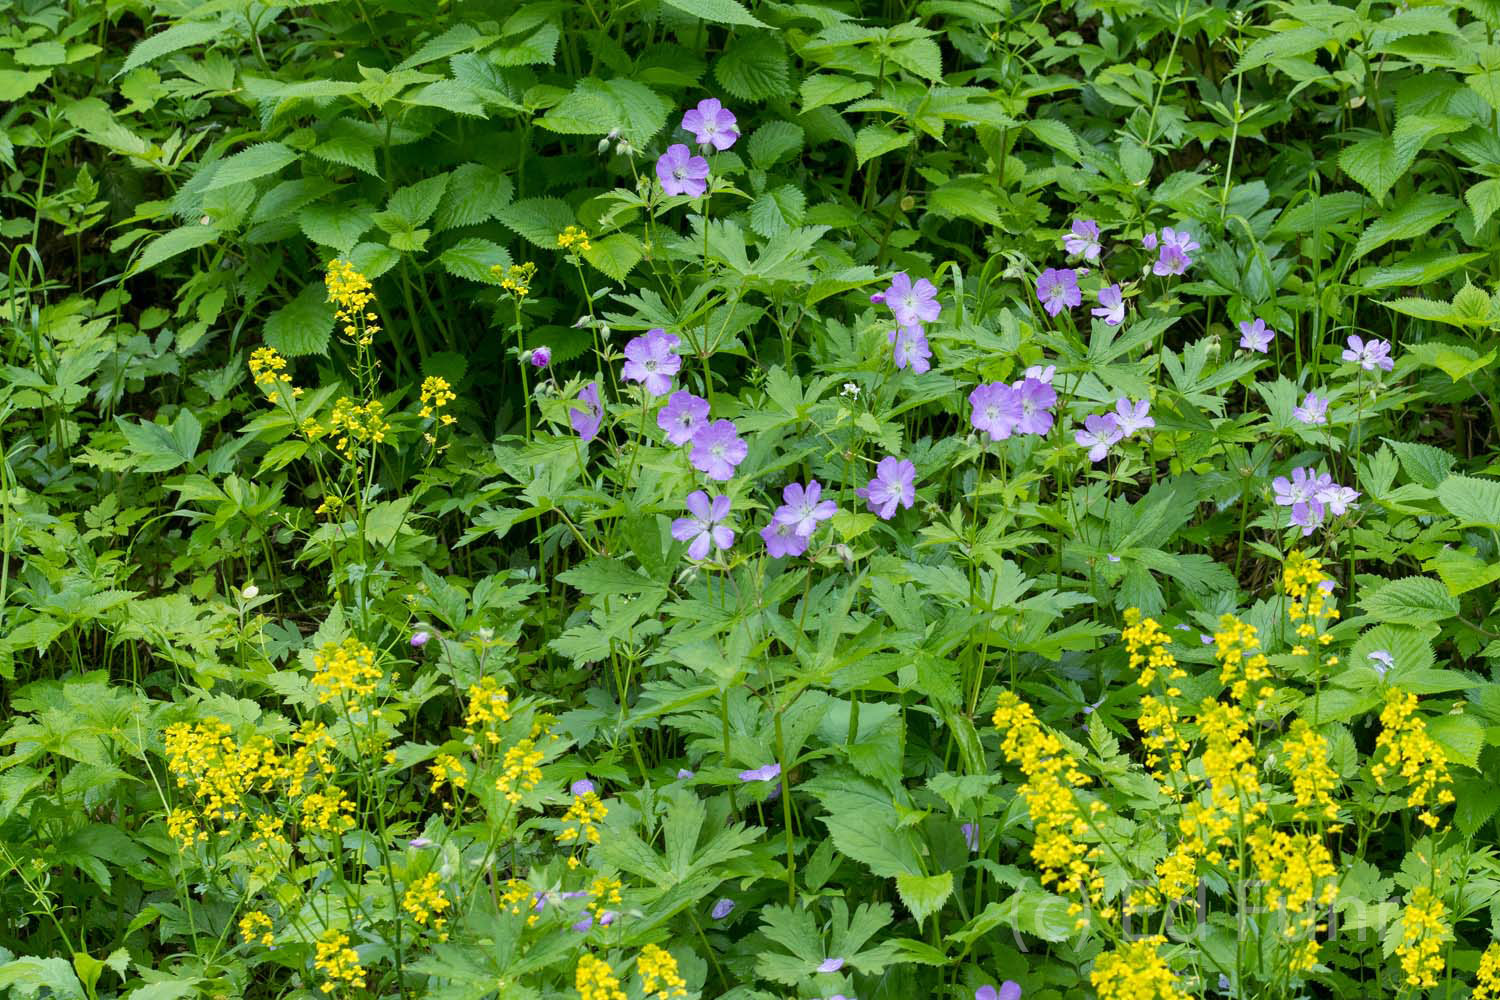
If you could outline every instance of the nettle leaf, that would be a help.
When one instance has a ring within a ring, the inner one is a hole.
[[[509,253],[505,248],[487,240],[476,238],[470,238],[459,241],[438,258],[446,270],[456,276],[484,284],[498,286],[501,280],[493,273],[492,268],[498,266],[503,270],[510,267],[513,262]]]
[[[896,879],[898,894],[920,925],[928,917],[938,912],[953,892],[953,874],[946,871],[932,876],[898,875]]]
[[[289,357],[325,354],[334,325],[335,313],[333,304],[328,301],[326,288],[320,281],[305,286],[297,296],[267,317],[264,325],[263,338],[266,344]]]
[[[1339,158],[1340,166],[1378,201],[1384,200],[1386,193],[1410,168],[1427,142],[1438,136],[1467,129],[1473,124],[1468,120],[1457,116],[1403,115],[1391,136],[1368,139],[1347,147]]]
[[[252,146],[219,162],[203,191],[207,192],[237,184],[249,182],[277,172],[298,158],[295,152],[279,142],[267,142]]]
[[[758,102],[791,96],[791,90],[786,48],[779,36],[771,33],[757,33],[738,37],[732,41],[714,65],[714,75],[724,89],[731,95],[743,101]]]
[[[50,77],[49,70],[25,71],[10,69],[0,69],[0,101],[7,102],[18,101]]]
[[[354,128],[354,124],[346,119],[338,119],[330,129],[330,137],[310,149],[312,155],[324,160],[353,168],[374,177],[379,177],[375,159],[376,144],[373,139]]]
[[[490,167],[470,162],[455,169],[433,220],[434,230],[440,232],[449,229],[475,225],[497,218],[501,210],[512,201],[514,187],[509,177]]]
[[[865,96],[875,88],[872,82],[833,74],[815,74],[805,78],[801,85],[800,94],[804,112],[820,107],[845,103]]]
[[[581,255],[597,269],[617,282],[622,282],[643,257],[643,247],[636,237],[623,233],[618,233],[591,240],[591,248]]]
[[[180,23],[144,39],[134,47],[116,75],[122,75],[140,66],[182,49],[207,43],[221,38],[225,32],[224,26],[217,22],[188,21]]]
[[[1393,449],[1399,459],[1402,468],[1413,482],[1430,489],[1436,488],[1450,473],[1457,461],[1455,457],[1435,446],[1414,442],[1402,442],[1382,437],[1382,442]]]
[[[764,23],[753,16],[739,0],[662,0],[666,5],[681,12],[713,23],[754,27],[767,27]]]
[[[1414,576],[1391,581],[1362,596],[1360,603],[1366,613],[1374,619],[1390,623],[1416,625],[1432,624],[1459,615],[1459,605],[1439,580]]]
[[[1483,527],[1493,530],[1500,530],[1500,481],[1460,475],[1450,475],[1436,487],[1437,498],[1444,508],[1458,520],[1461,527]]]
[[[1482,356],[1467,345],[1428,341],[1409,345],[1407,353],[1421,363],[1435,367],[1444,372],[1452,381],[1457,382],[1489,366],[1496,358],[1496,350],[1492,349]],[[1445,307],[1451,319],[1452,313],[1451,307]]]
[[[1465,199],[1471,210],[1476,228],[1483,227],[1486,223],[1500,208],[1500,178],[1492,178],[1473,185],[1465,192]]]
[[[792,185],[784,185],[774,190],[763,193],[750,205],[750,219],[752,228],[761,236],[769,238],[801,224],[805,216],[805,197],[800,188]]]
[[[747,143],[751,164],[762,170],[768,169],[783,159],[796,153],[802,149],[805,134],[803,129],[789,122],[773,121],[761,126],[752,134]]]
[[[1356,243],[1353,259],[1359,259],[1396,240],[1410,239],[1424,235],[1456,212],[1460,204],[1455,197],[1426,193],[1416,193],[1405,199],[1389,213],[1371,223]]]
[[[530,198],[515,202],[505,207],[496,215],[500,222],[537,247],[554,251],[558,250],[557,237],[567,226],[575,224],[574,212],[564,201],[554,198]]]
[[[340,254],[347,253],[373,225],[374,207],[363,201],[357,201],[350,204],[309,204],[298,213],[299,228],[308,239],[320,245],[332,248]]]
[[[181,227],[166,233],[146,244],[133,266],[131,274],[140,274],[182,253],[204,246],[217,240],[220,235],[218,229],[210,225],[196,224]]]
[[[1427,732],[1443,749],[1449,761],[1459,763],[1470,768],[1477,768],[1479,754],[1485,744],[1485,726],[1473,716],[1446,714],[1427,720]]]
[[[116,417],[116,424],[125,436],[129,449],[135,460],[131,466],[139,472],[162,472],[174,469],[190,461],[196,453],[202,431],[201,424],[188,408],[182,408],[170,427],[147,421],[129,421]]]
[[[862,167],[869,161],[892,151],[904,148],[912,143],[912,135],[908,132],[897,132],[888,126],[871,124],[864,127],[857,133],[855,141],[855,152],[858,166]]]
[[[647,145],[666,124],[670,107],[666,101],[645,85],[626,79],[604,81],[592,78],[585,78],[578,81],[571,92],[545,114],[536,120],[536,124],[556,133],[568,135],[606,135],[615,130],[637,147]]]

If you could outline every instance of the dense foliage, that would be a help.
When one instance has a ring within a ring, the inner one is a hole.
[[[668,0],[319,0],[0,0],[0,700],[0,996],[522,998],[1061,998],[1500,997],[1500,681],[1500,1],[1384,2]]]

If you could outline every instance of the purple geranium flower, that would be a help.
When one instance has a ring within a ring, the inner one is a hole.
[[[914,486],[915,466],[909,461],[887,456],[878,463],[875,477],[869,481],[868,485],[855,490],[856,495],[867,500],[870,510],[883,520],[890,520],[895,514],[898,505],[910,509],[913,504],[915,493]]]
[[[992,439],[1001,440],[1008,438],[1023,417],[1023,407],[1020,395],[1013,387],[1000,382],[981,384],[970,393],[969,400],[972,408],[971,423],[976,429],[989,434]]]
[[[743,783],[759,782],[771,782],[780,777],[782,770],[780,763],[770,763],[758,768],[741,771],[738,776]]]
[[[1314,393],[1309,392],[1305,397],[1301,405],[1293,409],[1293,416],[1300,422],[1310,425],[1318,425],[1326,423],[1329,400],[1318,396]]]
[[[797,534],[791,525],[773,520],[770,524],[761,529],[760,534],[767,547],[768,554],[773,558],[802,555],[808,549],[808,539]]]
[[[571,926],[573,930],[580,933],[584,933],[590,930],[593,924],[593,914],[585,912],[582,918]]]
[[[681,339],[660,328],[653,328],[644,335],[634,338],[625,345],[624,354],[626,359],[622,367],[622,375],[625,380],[642,383],[648,394],[656,398],[671,390],[672,378],[681,368],[681,358],[674,352]]]
[[[685,113],[682,122],[682,128],[694,134],[695,141],[701,145],[710,145],[721,151],[731,148],[739,136],[736,116],[724,107],[718,99],[708,98],[699,102],[696,108]]]
[[[1026,379],[1032,379],[1049,384],[1051,384],[1056,372],[1056,365],[1034,365],[1027,368],[1024,374]]]
[[[1153,267],[1153,273],[1158,276],[1182,275],[1192,263],[1190,252],[1199,248],[1199,244],[1194,241],[1189,233],[1185,231],[1179,233],[1170,228],[1163,228],[1158,258]]]
[[[1317,497],[1319,493],[1334,486],[1330,477],[1325,474],[1319,476],[1314,470],[1306,468],[1294,468],[1290,480],[1285,477],[1277,477],[1273,482],[1276,505],[1291,508],[1291,524],[1302,528],[1304,536],[1310,535],[1322,522],[1325,514],[1325,503]]]
[[[1384,679],[1388,671],[1393,667],[1394,661],[1393,655],[1388,650],[1375,650],[1368,654],[1367,659],[1372,661],[1372,667],[1381,679]]]
[[[1372,371],[1378,368],[1388,372],[1393,369],[1394,362],[1390,355],[1391,347],[1389,342],[1382,340],[1363,341],[1360,337],[1352,335],[1347,338],[1348,348],[1341,353],[1344,361],[1356,363],[1365,371]]]
[[[711,917],[715,920],[722,920],[726,917],[735,909],[736,905],[733,901],[727,898],[720,898],[714,905],[710,911]]]
[[[743,461],[748,452],[748,446],[738,435],[736,425],[730,420],[720,419],[699,427],[693,435],[690,457],[692,465],[711,479],[718,481],[725,481],[732,477],[738,464]]]
[[[575,796],[582,796],[597,791],[592,781],[586,778],[582,778],[574,781],[570,786],[570,793]]]
[[[1357,491],[1349,487],[1336,484],[1329,484],[1320,487],[1314,494],[1314,499],[1328,508],[1329,512],[1335,516],[1343,516],[1349,508],[1355,506],[1357,501],[1361,494]]]
[[[986,985],[975,991],[975,1000],[1019,1000],[1022,996],[1022,989],[1015,981],[1005,980],[997,991],[993,985]]]
[[[686,768],[680,768],[676,774],[676,778],[682,780],[692,780],[695,776],[695,772]]]
[[[835,973],[842,969],[844,963],[844,959],[839,957],[828,957],[817,968],[818,973]]]
[[[1071,222],[1070,232],[1063,236],[1063,244],[1068,253],[1090,261],[1098,261],[1101,253],[1100,234],[1099,226],[1095,221],[1086,219],[1076,219]]]
[[[925,278],[913,283],[905,272],[899,272],[893,276],[891,284],[885,293],[885,302],[891,309],[899,325],[904,326],[933,322],[940,316],[941,305],[936,301],[937,289]]]
[[[1101,415],[1092,414],[1085,417],[1085,429],[1075,432],[1075,443],[1089,449],[1088,456],[1092,462],[1096,463],[1105,459],[1111,445],[1119,441],[1123,436],[1117,417],[1112,412]]]
[[[707,180],[709,173],[709,163],[702,157],[692,155],[689,147],[684,144],[672,144],[657,161],[656,171],[664,191],[669,195],[688,195],[699,198],[707,189]]]
[[[415,648],[421,648],[426,645],[430,638],[430,633],[424,630],[415,632],[410,639],[410,645]]]
[[[1242,322],[1238,324],[1241,335],[1239,346],[1243,349],[1265,354],[1269,352],[1269,347],[1276,333],[1268,327],[1262,319],[1258,318],[1252,322]]]
[[[1081,304],[1081,292],[1077,283],[1077,272],[1071,269],[1057,269],[1049,268],[1042,272],[1038,279],[1036,293],[1046,312],[1054,317],[1065,308],[1073,308]]]
[[[898,370],[910,367],[914,374],[923,374],[930,370],[931,351],[920,323],[900,327],[890,333],[888,337],[890,343],[894,344],[894,359]]]
[[[1091,316],[1103,319],[1106,324],[1112,326],[1118,326],[1123,322],[1125,311],[1124,302],[1120,286],[1116,283],[1105,286],[1098,291],[1097,296],[1099,306],[1091,310]]]
[[[700,561],[708,557],[711,547],[724,551],[732,547],[736,533],[723,523],[730,511],[731,503],[729,496],[718,495],[710,499],[705,491],[697,490],[687,496],[685,503],[692,516],[674,520],[671,529],[672,536],[679,541],[690,542],[688,554],[691,559]]]
[[[1141,239],[1141,246],[1148,252],[1157,249],[1158,243],[1158,238],[1155,232],[1149,232]]]
[[[837,510],[837,504],[831,500],[820,500],[822,489],[821,484],[814,478],[805,486],[794,482],[785,486],[782,494],[784,502],[776,511],[773,518],[775,522],[791,526],[796,534],[804,538],[812,536],[819,522],[832,518]]]
[[[600,399],[600,392],[598,382],[594,381],[585,386],[578,396],[578,401],[586,406],[588,410],[569,409],[570,425],[585,443],[592,441],[597,435],[603,420],[604,409]]]
[[[1056,390],[1047,382],[1028,377],[1011,387],[1014,395],[1019,402],[1020,414],[1014,428],[1016,433],[1043,436],[1051,430],[1054,420],[1051,409],[1057,402]]]
[[[685,390],[678,390],[670,396],[667,404],[658,414],[658,425],[665,433],[668,441],[679,446],[689,443],[698,429],[706,424],[710,410],[709,403]]]
[[[1121,435],[1128,438],[1140,431],[1155,428],[1155,421],[1150,415],[1150,404],[1148,399],[1135,402],[1123,397],[1117,400],[1115,415]]]
[[[531,365],[535,368],[543,368],[550,364],[551,358],[551,351],[549,347],[545,346],[539,346],[531,351],[530,358]]]

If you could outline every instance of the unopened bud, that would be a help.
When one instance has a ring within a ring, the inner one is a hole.
[[[241,597],[247,601],[255,599],[259,593],[259,589],[255,584],[251,583],[244,587],[241,593]]]

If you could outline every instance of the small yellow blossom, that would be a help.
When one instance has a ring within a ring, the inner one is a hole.
[[[1114,950],[1100,955],[1095,961],[1090,980],[1100,1000],[1169,1000],[1181,995],[1176,984],[1176,977],[1157,951],[1166,939],[1160,936],[1151,936],[1124,943]]]
[[[511,293],[520,300],[528,295],[537,270],[536,265],[531,261],[507,267],[492,265],[491,274],[499,281],[500,287]]]
[[[326,643],[314,656],[313,687],[318,690],[320,704],[341,698],[350,710],[358,710],[362,699],[372,694],[383,675],[375,665],[375,655],[373,649],[351,636],[340,643]]]
[[[238,927],[242,940],[248,943],[258,943],[266,947],[274,946],[273,923],[270,917],[262,911],[256,910],[250,910],[239,921]]]
[[[1407,986],[1419,989],[1429,989],[1436,986],[1446,964],[1443,955],[1444,949],[1453,938],[1452,927],[1443,921],[1447,912],[1444,903],[1423,885],[1413,891],[1402,914],[1402,939],[1395,949],[1395,954],[1399,957]]]
[[[592,249],[588,233],[584,229],[570,224],[557,237],[558,246],[565,251],[574,252],[586,252]]]
[[[576,971],[575,986],[582,1000],[626,1000],[626,995],[620,988],[620,983],[613,970],[607,962],[587,953],[580,958]]]
[[[326,980],[319,988],[326,995],[332,995],[339,987],[360,988],[364,987],[365,971],[359,963],[359,957],[356,951],[349,947],[349,937],[336,929],[329,929],[320,936],[316,943],[315,968],[325,976]]]
[[[594,844],[600,843],[600,835],[596,826],[607,816],[608,810],[595,791],[588,791],[581,795],[575,795],[573,802],[562,819],[564,825],[557,838],[558,844],[567,844],[583,842]]]
[[[637,959],[637,970],[642,979],[643,991],[647,997],[662,1000],[686,996],[685,981],[680,975],[676,959],[664,949],[654,944],[648,944],[641,951]]]
[[[452,904],[440,886],[438,873],[432,872],[412,884],[403,895],[402,907],[418,925],[425,927],[430,922],[434,930],[442,931],[446,923],[446,918],[442,915]]]

